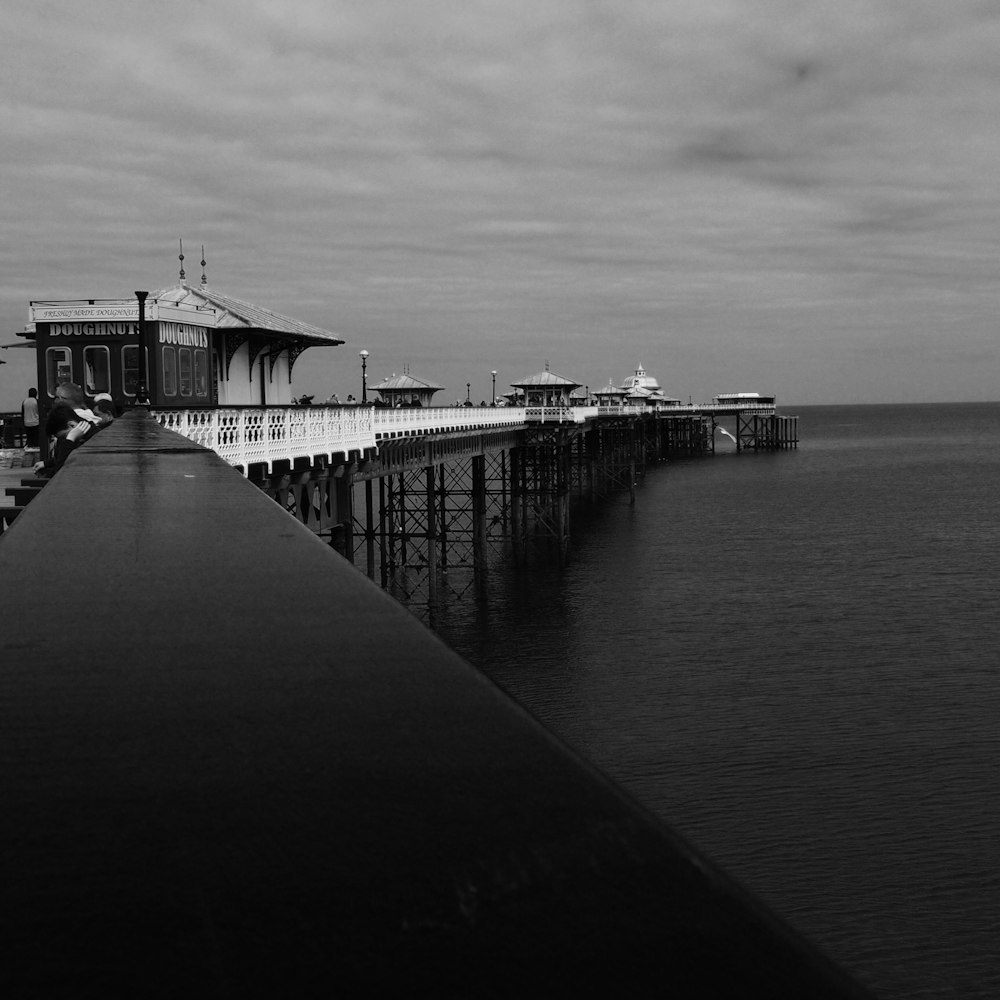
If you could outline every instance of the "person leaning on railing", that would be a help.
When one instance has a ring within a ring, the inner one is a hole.
[[[114,419],[113,404],[110,409],[105,406],[106,401],[102,398],[97,401],[98,413],[87,407],[82,388],[72,383],[63,383],[56,387],[55,403],[46,420],[45,433],[48,438],[55,440],[48,459],[34,464],[35,475],[50,477],[59,470],[73,451]]]

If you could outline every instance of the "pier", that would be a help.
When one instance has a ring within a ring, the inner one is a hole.
[[[0,601],[5,613],[0,684],[6,719],[0,734],[3,844],[9,864],[2,921],[7,957],[1,974],[6,995],[125,997],[328,995],[542,996],[629,995],[861,998],[869,994],[686,843],[561,744],[302,523],[298,523],[223,458],[135,409],[82,447],[18,515],[0,541]]]
[[[732,425],[738,453],[772,451],[798,447],[797,417],[777,414],[774,402],[740,399],[704,404],[570,406],[541,406],[393,408],[374,406],[292,406],[153,409],[157,422],[216,453],[306,526],[429,623],[441,593],[469,591],[485,600],[489,565],[502,551],[520,566],[539,558],[569,564],[573,510],[615,496],[636,500],[636,489],[648,467],[669,461],[712,456],[721,419]],[[39,481],[22,484],[17,476],[6,491],[15,504],[0,510],[0,526],[7,526],[39,487]]]
[[[519,565],[539,556],[569,562],[572,506],[618,494],[635,501],[636,487],[648,466],[671,460],[712,456],[719,421],[727,417],[734,428],[738,452],[759,452],[797,447],[797,417],[776,414],[775,404],[743,400],[699,405],[626,406],[474,407],[395,409],[375,407],[307,407],[153,411],[159,422],[216,452],[311,529],[324,536],[350,561],[364,567],[368,576],[398,595],[419,593],[430,612],[450,570],[471,569],[475,591],[482,593],[491,552],[506,545]]]
[[[62,385],[86,382],[86,393],[122,410],[146,405],[163,426],[216,453],[352,562],[363,560],[368,576],[400,595],[418,578],[430,610],[447,574],[456,566],[472,566],[476,591],[481,594],[491,548],[506,544],[519,565],[544,548],[563,565],[569,561],[573,504],[624,491],[634,502],[636,485],[648,465],[669,459],[712,454],[722,418],[731,420],[737,452],[773,451],[797,446],[797,418],[777,414],[774,397],[751,392],[723,393],[704,405],[669,398],[640,363],[620,386],[609,385],[592,393],[578,381],[546,369],[510,383],[511,393],[497,397],[495,370],[490,405],[472,406],[467,392],[466,406],[436,407],[432,397],[444,387],[405,372],[374,385],[377,405],[368,404],[367,350],[362,350],[362,405],[290,405],[293,368],[304,350],[334,348],[345,342],[336,334],[210,289],[204,271],[197,287],[186,280],[181,251],[177,285],[156,292],[136,291],[133,299],[36,300],[29,303],[28,323],[20,335],[35,346],[42,424]],[[7,525],[31,494],[21,491],[0,524]]]

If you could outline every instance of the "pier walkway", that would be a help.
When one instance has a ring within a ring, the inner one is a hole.
[[[335,406],[247,407],[155,410],[154,417],[165,426],[214,451],[231,464],[246,470],[251,465],[321,455],[344,455],[376,449],[381,443],[399,438],[438,435],[495,429],[522,429],[530,426],[577,425],[611,419],[664,419],[672,417],[707,417],[732,416],[743,422],[756,419],[795,420],[775,417],[775,405],[756,405],[747,403],[633,407],[629,406],[387,408],[371,406]],[[791,424],[780,440],[781,446],[794,446],[796,439]],[[750,447],[761,446],[765,436],[739,435]]]
[[[433,996],[442,997],[612,996],[861,998],[869,995],[678,837],[562,744],[369,580],[216,455],[133,410],[76,452],[0,539],[0,697],[5,709],[0,735],[0,830],[6,867],[0,986],[8,997],[118,997]]]
[[[797,417],[776,415],[774,406],[740,400],[738,405],[709,405],[390,408],[371,406],[290,406],[162,409],[152,411],[157,422],[210,449],[352,561],[363,559],[369,575],[431,624],[438,597],[471,589],[482,598],[489,562],[502,553],[523,566],[537,553],[566,565],[570,557],[571,513],[582,505],[625,491],[634,503],[636,486],[650,463],[714,454],[716,430],[724,430],[742,452],[797,447]],[[6,506],[0,509],[0,531],[37,495],[38,482],[20,481],[32,471],[17,469],[4,489]],[[716,422],[725,414],[735,434]]]

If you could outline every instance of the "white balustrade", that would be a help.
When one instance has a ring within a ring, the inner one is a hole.
[[[727,414],[744,413],[773,414],[776,408],[774,404],[743,403],[709,404],[664,404],[632,405],[617,404],[609,405],[601,404],[597,410],[598,415],[623,415],[648,413],[671,414],[701,414]]]
[[[774,406],[757,404],[737,405],[691,404],[674,406],[475,407],[419,408],[387,408],[367,406],[309,406],[155,410],[153,415],[162,425],[214,451],[232,465],[243,467],[323,454],[331,455],[376,450],[381,442],[408,436],[553,423],[582,423],[599,415],[657,413],[774,412]]]
[[[572,407],[528,407],[525,412],[527,421],[532,424],[541,423],[583,423],[589,418],[595,417],[599,414],[598,407],[580,406]]]
[[[458,430],[523,426],[525,422],[525,409],[520,407],[479,407],[413,408],[402,407],[398,408],[374,408],[374,427],[377,438],[405,436],[411,434],[444,433]]]
[[[377,449],[380,441],[398,437],[463,430],[524,426],[525,409],[514,407],[490,408],[463,407],[390,409],[366,406],[299,406],[295,407],[265,407],[154,410],[152,415],[162,425],[214,451],[230,464],[246,469],[249,465],[323,454],[345,454]]]

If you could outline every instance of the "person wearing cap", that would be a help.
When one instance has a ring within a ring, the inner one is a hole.
[[[102,425],[106,425],[116,419],[117,413],[112,396],[108,393],[97,393],[94,398],[94,403],[92,409],[95,414],[100,420]]]
[[[56,388],[54,394],[54,408],[61,406],[68,406],[77,414],[78,418],[99,425],[104,422],[87,405],[85,396],[81,386],[71,382],[62,382]]]
[[[35,475],[50,476],[59,470],[73,451],[111,421],[113,417],[96,413],[87,406],[82,388],[74,383],[65,382],[57,386],[54,394],[55,400],[46,420],[45,433],[48,438],[54,438],[55,442],[48,459],[34,464]]]

